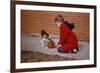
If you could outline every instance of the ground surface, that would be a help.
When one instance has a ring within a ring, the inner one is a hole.
[[[67,58],[65,57],[67,57],[78,60],[84,60],[89,59],[89,43],[87,42],[79,41],[79,46],[80,50],[77,54],[73,54],[63,53],[64,54],[57,52],[57,49],[56,48],[52,49],[50,49],[46,47],[41,47],[40,40],[40,38],[36,36],[24,35],[22,35],[21,46],[22,50],[25,51],[37,52],[46,54],[51,55],[55,55],[63,57]],[[52,37],[52,38],[56,43],[58,40],[58,38],[56,37]]]
[[[75,60],[70,58],[66,57],[68,58],[58,56],[56,55],[49,55],[41,53],[36,52],[22,51],[21,54],[21,61],[22,63],[33,62],[41,62],[54,61],[64,61]]]

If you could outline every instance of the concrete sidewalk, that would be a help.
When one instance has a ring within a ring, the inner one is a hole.
[[[40,40],[40,38],[36,36],[22,35],[21,46],[22,50],[27,51],[38,52],[51,55],[58,55],[64,57],[68,58],[66,57],[68,57],[79,60],[84,60],[89,59],[89,43],[81,41],[79,41],[79,45],[80,51],[79,52],[75,54],[61,53],[57,52],[57,49],[56,48],[52,49],[50,49],[46,47],[41,47]],[[56,37],[52,37],[52,38],[56,43],[58,40],[58,38]]]

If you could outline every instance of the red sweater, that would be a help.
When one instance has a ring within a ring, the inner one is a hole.
[[[72,30],[73,29],[71,29],[65,24],[61,24],[60,31],[60,37],[58,45],[59,44],[60,44],[64,51],[71,51],[76,48],[78,48],[78,41],[76,36]]]

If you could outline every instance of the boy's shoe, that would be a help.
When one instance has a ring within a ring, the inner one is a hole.
[[[61,53],[68,53],[69,54],[74,53],[74,54],[78,53],[79,50],[80,52],[80,48],[73,49],[73,50],[69,52],[67,51],[63,51],[62,48],[57,48],[57,51]]]
[[[78,53],[79,50],[80,52],[80,48],[75,48],[77,49],[73,49],[71,53],[75,53],[74,54]]]
[[[80,48],[76,48],[78,49],[79,52],[80,50]]]
[[[60,53],[69,53],[70,54],[72,52],[63,51],[62,48],[57,48],[57,51]]]

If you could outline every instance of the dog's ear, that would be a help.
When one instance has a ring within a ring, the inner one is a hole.
[[[45,34],[45,30],[41,30],[41,37]]]
[[[45,30],[41,30],[41,38],[43,35],[47,35],[49,38],[49,35]]]

